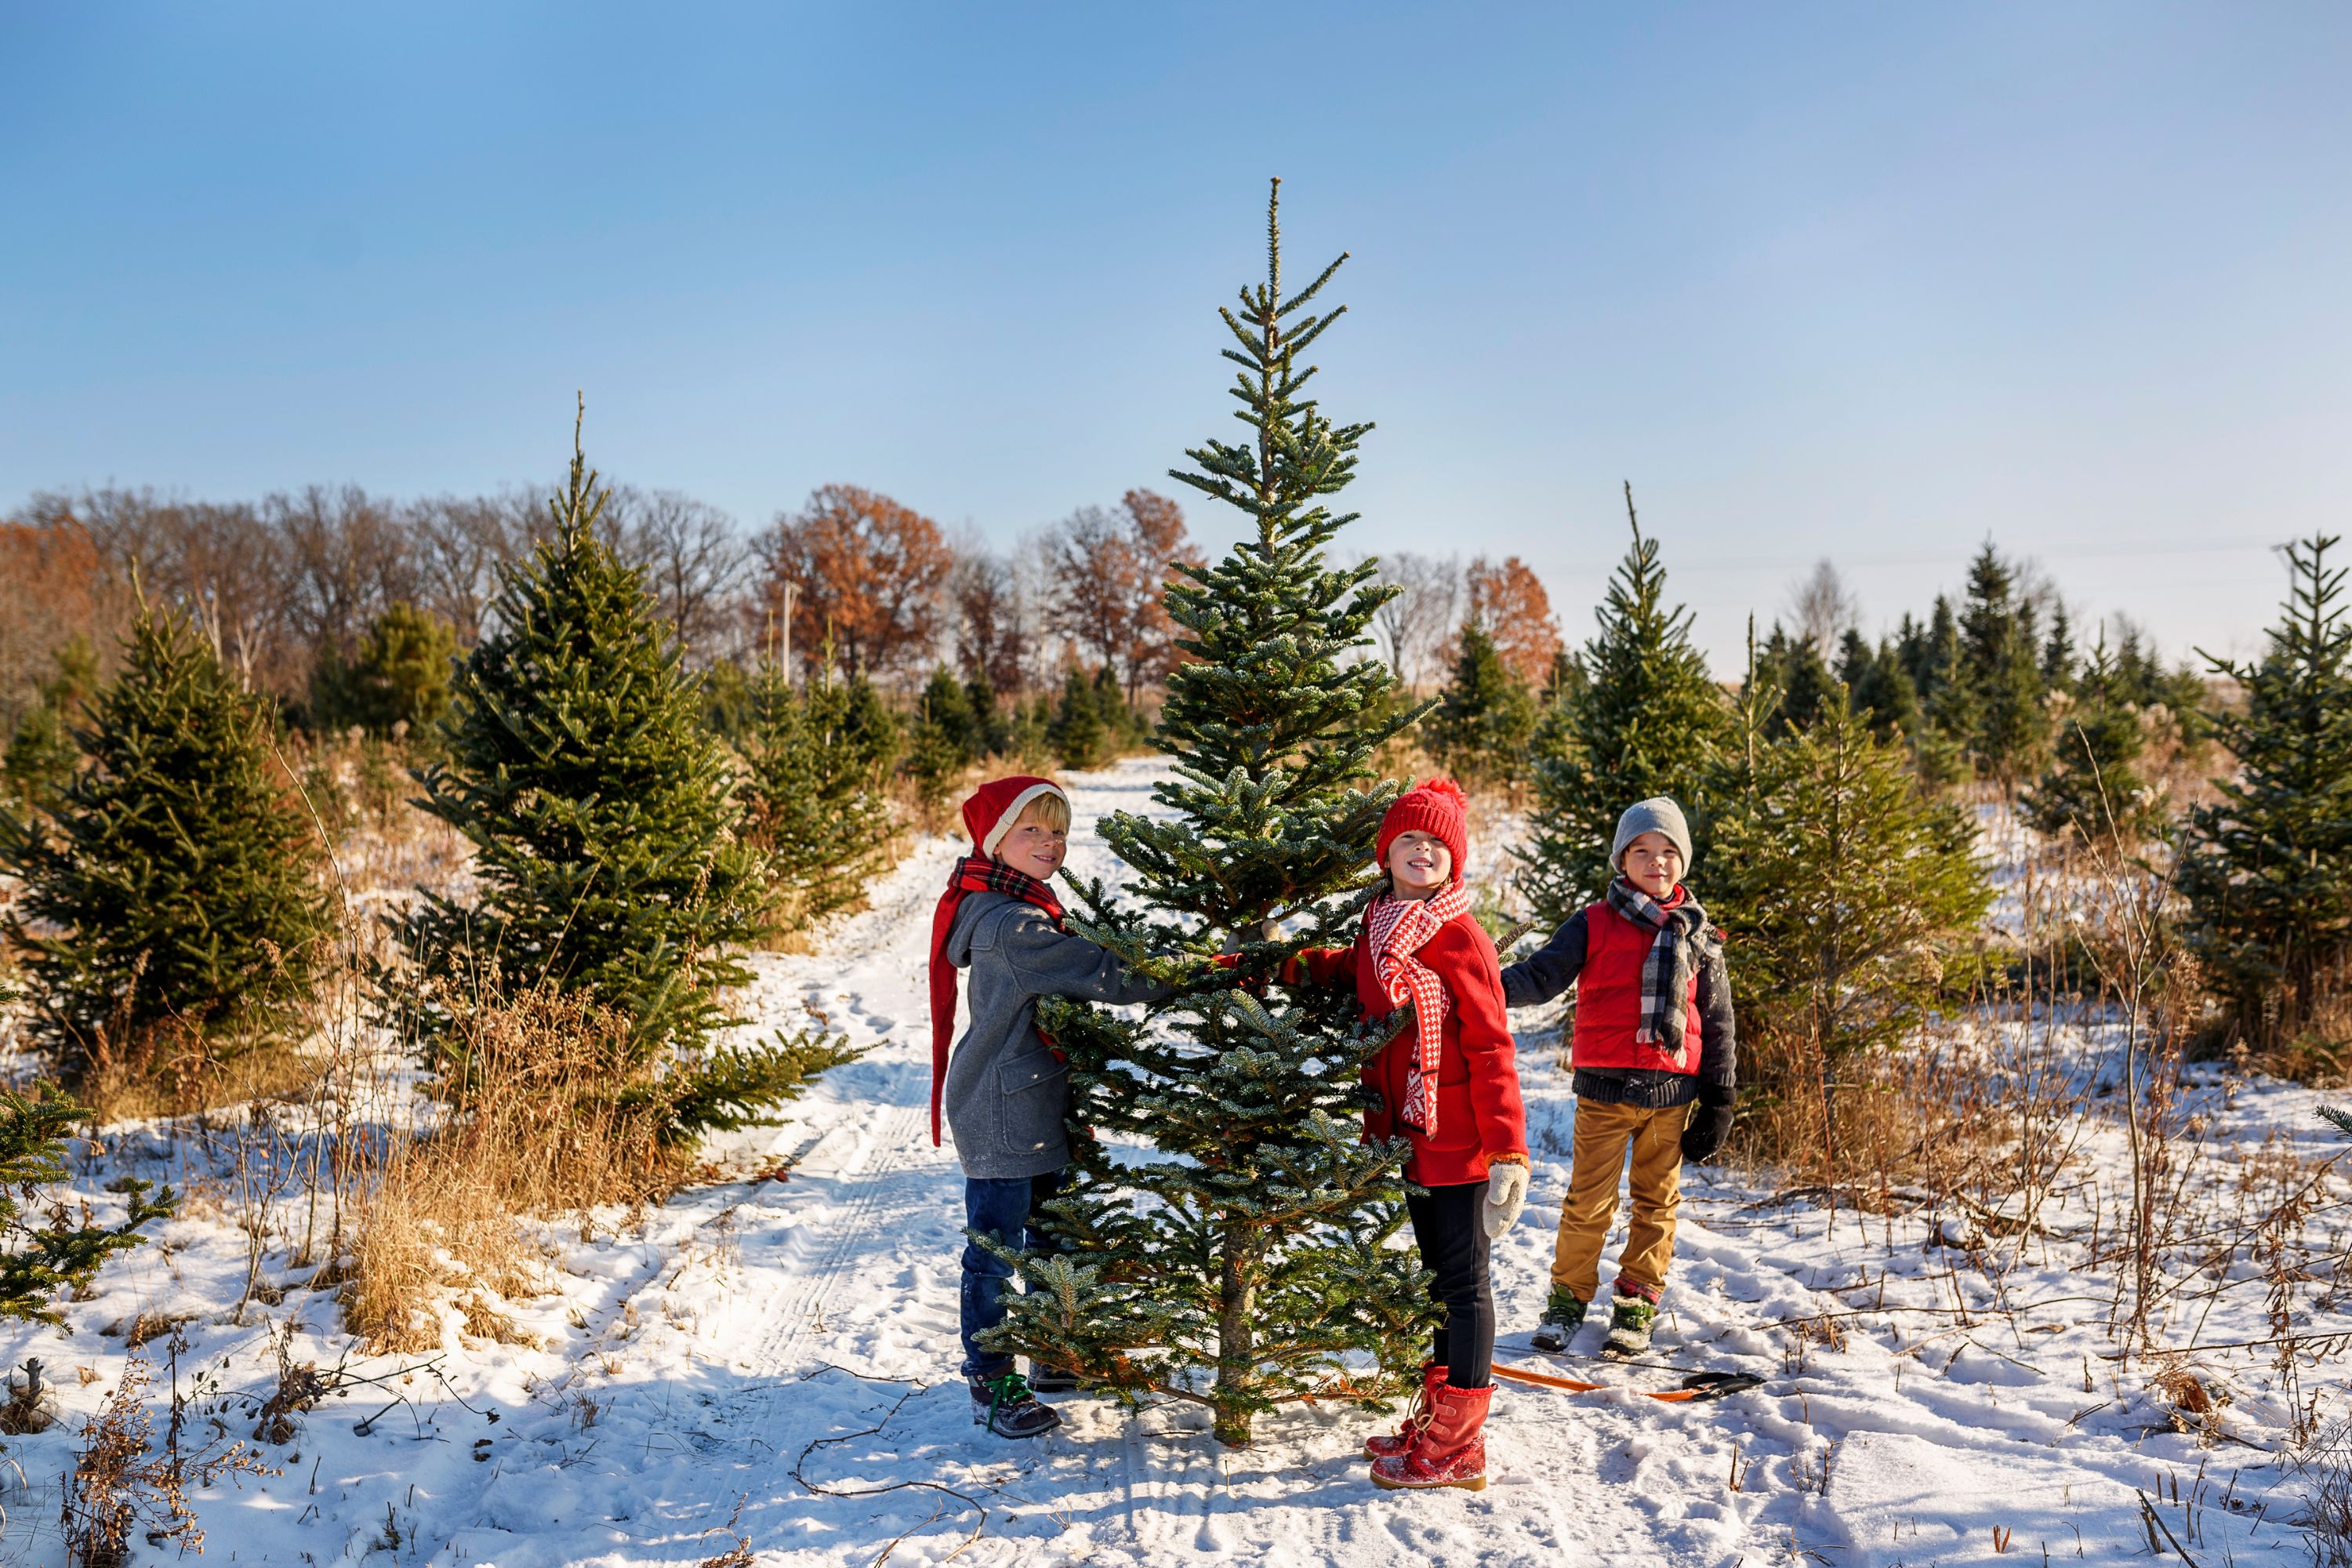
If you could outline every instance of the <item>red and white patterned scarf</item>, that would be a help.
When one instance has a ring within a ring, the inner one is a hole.
[[[1437,1134],[1437,1093],[1444,1014],[1452,1004],[1439,977],[1412,955],[1447,922],[1468,912],[1470,901],[1465,884],[1458,879],[1429,900],[1401,900],[1384,892],[1368,910],[1365,919],[1375,978],[1393,1005],[1415,1007],[1416,1049],[1408,1069],[1406,1102],[1400,1110],[1401,1121],[1429,1138]]]

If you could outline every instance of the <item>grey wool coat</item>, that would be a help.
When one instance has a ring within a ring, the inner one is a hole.
[[[1068,1103],[1068,1070],[1037,1035],[1034,1008],[1038,996],[1057,995],[1115,1004],[1146,1002],[1171,994],[1170,988],[1129,973],[1113,953],[1081,937],[1057,931],[1043,910],[1008,895],[982,890],[967,895],[956,911],[944,952],[951,963],[969,972],[966,999],[970,1021],[952,1049],[943,1088],[943,1108],[964,1173],[974,1179],[1029,1178],[1058,1170],[1071,1158],[1065,1124]]]

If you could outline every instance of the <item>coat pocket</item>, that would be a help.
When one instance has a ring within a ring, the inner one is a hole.
[[[1064,1123],[1068,1109],[1068,1066],[1045,1049],[1024,1052],[997,1068],[999,1123],[1003,1145],[1009,1152],[1020,1155],[1033,1154],[1059,1146],[1067,1136]]]
[[[1036,1089],[1049,1081],[1066,1079],[1068,1065],[1045,1049],[1024,1053],[1000,1065],[997,1070],[998,1085],[1001,1093],[1009,1096],[1021,1094]]]

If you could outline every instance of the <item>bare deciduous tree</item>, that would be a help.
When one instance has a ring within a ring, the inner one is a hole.
[[[1085,506],[1055,526],[1045,541],[1045,556],[1055,584],[1047,613],[1052,626],[1096,663],[1122,673],[1129,700],[1134,701],[1145,683],[1163,677],[1175,661],[1174,629],[1164,609],[1164,591],[1178,561],[1199,565],[1202,556],[1189,542],[1181,510],[1174,501],[1147,490],[1129,490],[1116,509]]]
[[[1027,604],[1016,572],[1003,558],[978,547],[960,551],[950,578],[949,595],[955,619],[954,641],[957,664],[968,675],[980,672],[996,693],[1009,693],[1027,689],[1036,651],[1031,645]]]
[[[1824,661],[1835,659],[1843,633],[1859,626],[1862,605],[1830,559],[1821,558],[1807,576],[1791,584],[1790,591],[1790,612],[1799,638],[1811,646]]]
[[[675,490],[643,491],[629,486],[615,487],[599,521],[620,559],[645,573],[649,585],[693,663],[700,666],[739,652],[733,635],[744,624],[732,601],[746,578],[751,554],[731,515]]]
[[[1402,590],[1375,612],[1374,634],[1393,675],[1409,688],[1419,689],[1442,679],[1444,651],[1461,618],[1464,584],[1459,557],[1436,557],[1402,552],[1379,559],[1380,581]]]

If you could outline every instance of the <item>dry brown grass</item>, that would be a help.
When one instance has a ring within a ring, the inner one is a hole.
[[[518,1216],[567,1213],[587,1215],[599,1205],[636,1205],[666,1196],[690,1173],[686,1156],[658,1142],[665,1107],[631,1100],[624,1025],[579,998],[539,989],[472,1007],[457,1020],[467,1067],[436,1086],[445,1111],[438,1126],[424,1135],[394,1139],[362,1204],[343,1300],[348,1325],[382,1351],[431,1348],[443,1342],[443,1305],[455,1289],[474,1288],[457,1310],[463,1331],[514,1342],[530,1342],[480,1290],[514,1300],[538,1292],[543,1259]]]

